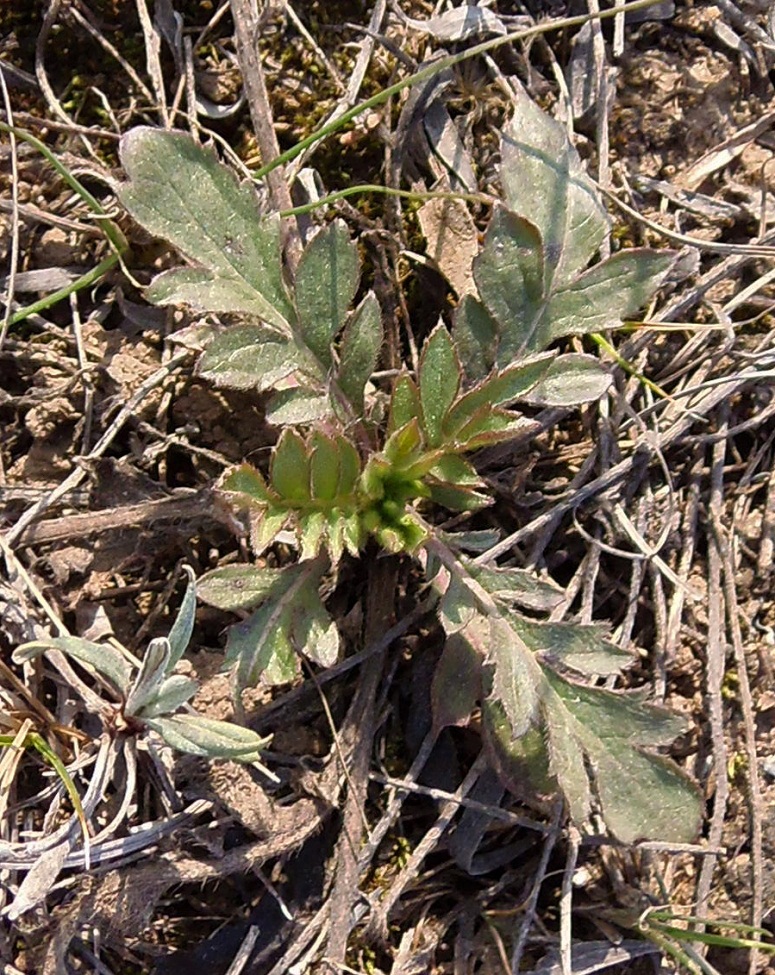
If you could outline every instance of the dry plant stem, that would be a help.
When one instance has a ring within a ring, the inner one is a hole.
[[[11,234],[10,267],[7,279],[7,288],[5,296],[5,311],[0,329],[0,351],[3,348],[11,320],[16,276],[19,262],[19,201],[18,196],[19,178],[16,136],[13,131],[8,131],[11,166]],[[9,126],[13,128],[14,122],[11,104],[4,72],[0,69],[0,83],[6,120]]]
[[[120,65],[136,88],[147,100],[149,105],[153,105],[154,99],[152,94],[133,67],[110,42],[78,9],[77,5],[71,4],[68,9],[68,14]]]
[[[508,536],[473,561],[478,564],[487,564],[508,551],[521,541],[532,536],[591,498],[604,493],[616,486],[629,475],[640,454],[638,449],[628,457],[588,484],[557,500],[552,507],[521,528]],[[689,431],[697,416],[707,416],[721,403],[732,399],[736,393],[757,377],[750,375],[725,378],[721,384],[713,387],[696,402],[691,404],[691,413],[687,413],[678,418],[674,424],[665,431],[655,436],[655,446],[661,451],[682,438]],[[653,448],[644,443],[651,453]]]
[[[349,770],[347,798],[343,812],[342,830],[336,849],[336,873],[330,901],[329,928],[326,956],[334,965],[344,963],[352,923],[352,908],[359,895],[358,853],[364,821],[364,808],[373,740],[376,732],[376,695],[384,669],[385,650],[369,659],[360,675],[360,681],[345,721],[345,733],[353,741],[351,765]],[[393,558],[373,559],[369,567],[366,613],[366,642],[370,643],[388,629],[393,612],[393,600],[387,595],[395,593],[397,578],[397,560]]]
[[[45,47],[52,28],[58,16],[62,0],[51,0],[45,15],[36,41],[35,56],[35,73],[41,90],[52,113],[68,126],[73,124],[72,120],[63,109],[49,82],[45,67]]]
[[[257,21],[255,3],[250,0],[229,0],[235,29],[236,47],[252,123],[264,168],[279,157],[280,151],[275,132],[267,88],[258,50],[256,33]],[[266,180],[273,209],[283,211],[292,209],[293,203],[283,167],[274,168],[266,174]],[[288,227],[287,254],[293,271],[298,262],[301,247],[297,231]]]
[[[18,544],[28,545],[61,541],[124,529],[137,529],[143,526],[181,520],[191,522],[216,520],[210,490],[194,491],[180,490],[173,496],[99,511],[57,516],[28,526],[17,539]]]
[[[104,454],[124,424],[153,389],[165,381],[167,377],[172,371],[189,358],[189,351],[183,351],[173,357],[139,386],[137,390],[117,414],[106,431],[88,455],[83,460],[97,459]],[[39,515],[71,490],[79,485],[87,477],[87,469],[83,465],[75,468],[58,486],[24,513],[5,536],[8,545],[12,546],[18,542],[24,531]]]
[[[715,529],[721,541],[721,552],[723,564],[723,582],[728,625],[733,645],[739,688],[740,707],[742,712],[747,763],[746,772],[748,779],[752,884],[752,899],[750,923],[756,927],[761,927],[763,918],[763,893],[762,812],[764,807],[759,779],[754,708],[740,624],[740,614],[736,589],[736,574],[732,548],[734,541],[734,525],[728,538],[722,524],[715,521]],[[759,953],[753,948],[749,958],[749,975],[755,975]]]
[[[525,907],[525,914],[512,952],[511,963],[512,975],[518,975],[521,961],[530,931],[536,915],[539,894],[548,868],[549,859],[560,835],[561,829],[560,824],[563,806],[559,801],[555,806],[551,829],[545,837],[541,858],[535,876],[530,896]]]
[[[159,35],[152,21],[147,7],[146,0],[136,0],[136,5],[145,43],[146,57],[146,66],[152,81],[161,123],[165,128],[169,127],[170,121],[167,109],[166,92],[160,58],[160,40]],[[148,91],[149,103],[153,104],[154,100]]]
[[[480,753],[455,794],[454,800],[444,803],[434,824],[427,832],[380,901],[369,922],[368,928],[370,933],[381,940],[386,940],[390,915],[396,904],[406,889],[417,877],[424,860],[437,846],[460,807],[459,800],[467,795],[474,786],[487,765],[487,760],[484,753]]]
[[[571,959],[572,945],[572,913],[573,891],[573,878],[576,867],[581,837],[578,829],[571,825],[568,831],[568,848],[563,876],[560,906],[560,955],[562,970],[562,975],[571,975],[572,971]]]
[[[706,680],[715,790],[712,815],[707,839],[711,846],[720,846],[728,799],[727,754],[724,731],[722,687],[725,668],[725,634],[723,604],[723,593],[721,585],[722,561],[719,539],[712,526],[713,520],[720,521],[724,516],[724,484],[723,469],[727,446],[725,440],[719,440],[712,450],[711,481],[707,529],[708,543],[708,608]],[[717,858],[710,857],[703,860],[697,885],[696,898],[696,913],[701,917],[706,911]],[[725,419],[719,426],[719,432],[724,433],[727,425]]]

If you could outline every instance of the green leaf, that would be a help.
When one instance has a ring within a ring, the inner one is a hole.
[[[691,842],[696,838],[702,818],[703,801],[699,789],[676,765],[662,756],[647,753],[642,749],[671,742],[686,726],[681,718],[663,709],[644,705],[621,694],[571,683],[545,669],[545,674],[551,689],[544,702],[547,725],[554,730],[557,750],[582,747],[591,767],[605,822],[612,834],[626,844],[649,839],[678,843]],[[563,730],[574,745],[563,744],[560,737]]]
[[[544,346],[559,337],[571,334],[586,334],[618,327],[624,317],[633,315],[645,306],[660,284],[673,259],[672,252],[656,251],[641,248],[622,251],[584,272],[569,286],[551,296],[537,332],[537,341]]]
[[[634,655],[620,648],[606,639],[607,627],[601,624],[556,623],[530,620],[515,614],[510,614],[509,623],[533,652],[547,654],[550,659],[586,675],[607,676],[620,673],[634,662]]]
[[[300,557],[302,561],[316,557],[319,553],[323,541],[326,534],[326,517],[321,511],[314,511],[300,517],[297,530],[301,546]]]
[[[466,566],[479,584],[496,599],[508,605],[514,604],[532,610],[549,612],[560,604],[564,598],[564,590],[552,582],[538,577],[531,571],[513,567],[501,568],[483,567],[467,562]]]
[[[468,420],[484,407],[508,404],[522,398],[527,398],[529,393],[547,373],[554,357],[554,353],[544,353],[496,373],[478,384],[458,399],[450,410],[444,424],[445,434],[452,438]]]
[[[470,488],[460,487],[453,484],[431,481],[429,485],[429,496],[432,501],[450,510],[463,512],[479,510],[483,507],[492,504],[492,500],[489,496],[475,491]]]
[[[572,819],[578,826],[588,821],[591,809],[591,790],[585,762],[585,752],[579,740],[577,724],[567,709],[557,706],[558,699],[552,688],[544,688],[543,700],[547,745],[550,763],[550,771],[555,777],[568,805]]]
[[[570,353],[556,358],[549,364],[544,374],[522,399],[532,405],[558,407],[569,407],[597,401],[605,394],[611,385],[613,378],[611,374],[600,361],[593,356],[576,353]]]
[[[516,92],[514,116],[504,130],[501,142],[501,179],[506,203],[515,212],[529,217],[540,233],[546,258],[546,288],[562,286],[588,264],[601,245],[608,231],[609,221],[601,202],[598,190],[583,168],[577,152],[569,141],[567,128],[541,110],[523,89]]]
[[[172,242],[182,254],[202,268],[167,272],[154,282],[150,291],[151,299],[165,303],[182,301],[204,311],[238,311],[251,314],[289,334],[294,314],[284,285],[281,255],[281,226],[279,216],[260,219],[254,188],[249,184],[240,184],[233,173],[219,162],[213,150],[200,147],[187,134],[139,126],[129,131],[120,142],[120,160],[130,180],[119,190],[119,199],[137,221],[151,233]]]
[[[132,676],[132,666],[125,656],[115,647],[105,644],[94,643],[83,638],[66,636],[68,637],[46,638],[30,642],[16,648],[12,655],[13,662],[19,664],[29,661],[51,649],[58,650],[106,678],[120,693],[128,692]]]
[[[481,300],[489,312],[499,324],[501,333],[497,361],[500,366],[509,366],[522,352],[539,351],[548,343],[540,344],[531,340],[536,328],[535,322],[541,311],[544,291],[544,268],[541,236],[536,227],[527,219],[497,206],[486,234],[483,248],[473,265],[474,276]]]
[[[446,454],[436,462],[429,472],[429,476],[440,481],[459,486],[481,487],[483,484],[476,470],[470,462],[455,454]]]
[[[226,665],[236,665],[237,686],[241,689],[254,685],[261,679],[270,684],[287,682],[295,677],[298,669],[298,653],[327,666],[336,659],[339,648],[338,630],[321,603],[318,589],[325,564],[323,560],[307,561],[283,569],[270,596],[252,616],[230,628],[226,647]]]
[[[331,405],[328,395],[322,394],[317,390],[300,387],[295,387],[280,390],[273,394],[266,408],[266,421],[275,426],[308,424],[323,420],[332,414]]]
[[[491,371],[495,363],[499,338],[499,328],[497,323],[479,300],[472,295],[466,294],[462,298],[455,312],[452,333],[456,349],[466,375],[470,380],[483,380]]]
[[[383,456],[388,462],[392,470],[401,470],[410,466],[423,455],[423,443],[418,418],[414,418],[405,425],[391,433],[386,442],[382,452]]]
[[[348,321],[342,336],[340,350],[340,364],[338,372],[338,385],[360,415],[364,409],[364,388],[377,365],[384,338],[380,306],[374,294],[370,291],[360,303]]]
[[[429,446],[436,447],[442,442],[444,418],[456,397],[461,382],[461,369],[452,340],[446,328],[440,323],[432,332],[426,341],[421,356],[419,368],[419,392],[423,421],[423,429]]]
[[[452,635],[446,641],[443,652],[434,672],[431,688],[431,704],[434,728],[437,733],[443,728],[449,726],[462,726],[467,724],[473,711],[482,698],[481,659],[466,640],[458,635]]]
[[[264,478],[258,470],[248,463],[244,463],[239,466],[228,471],[220,480],[217,490],[221,493],[226,494],[235,506],[242,505],[257,504],[262,505],[272,501]]]
[[[454,441],[457,449],[469,451],[491,444],[501,442],[515,436],[528,422],[514,414],[498,408],[493,408],[484,405],[456,432]]]
[[[542,799],[554,799],[559,789],[557,781],[550,771],[550,759],[543,731],[535,727],[530,727],[518,741],[513,739],[511,726],[501,704],[494,698],[485,696],[482,705],[482,724],[484,743],[493,766],[504,784],[515,796],[533,805],[540,804]],[[487,695],[492,685],[485,678],[483,693]]]
[[[530,728],[538,722],[541,694],[544,683],[542,672],[532,653],[505,620],[496,616],[474,619],[463,631],[464,635],[475,647],[479,646],[486,653],[488,666],[491,670],[491,697],[503,707],[511,728],[513,741],[519,738]]]
[[[232,611],[253,609],[269,597],[285,570],[242,564],[219,567],[200,577],[197,584],[197,594],[202,601],[219,609]]]
[[[402,373],[396,379],[390,402],[390,412],[387,433],[390,435],[416,418],[420,418],[420,395],[416,385],[408,374]]]
[[[199,688],[199,681],[180,675],[173,675],[164,679],[153,697],[134,714],[144,720],[173,712],[186,703],[195,695]]]
[[[275,538],[285,527],[290,517],[290,513],[287,508],[268,506],[263,510],[251,516],[251,545],[255,554],[260,555],[273,542]]]
[[[166,638],[158,638],[150,641],[139,670],[133,681],[126,699],[124,710],[127,715],[138,715],[144,707],[155,699],[161,687],[170,668],[170,644]]]
[[[302,503],[310,500],[310,471],[309,458],[304,441],[301,436],[291,429],[285,428],[272,454],[270,473],[272,488],[283,501],[294,503]]]
[[[271,389],[298,368],[298,357],[296,348],[289,340],[259,325],[242,325],[231,327],[217,335],[208,345],[200,358],[198,366],[199,374],[218,385],[238,389],[254,389],[259,392]]]
[[[347,312],[357,290],[360,271],[357,247],[351,240],[346,226],[342,221],[337,220],[317,232],[304,250],[297,270],[295,287],[297,312],[302,336],[305,343],[325,366],[330,367],[332,363],[331,343],[344,324]]]
[[[183,567],[188,579],[186,590],[177,615],[168,635],[170,650],[168,666],[168,671],[172,670],[183,655],[188,646],[194,629],[196,606],[196,586],[194,573],[190,566]]]
[[[343,498],[348,497],[354,493],[361,471],[361,461],[358,452],[349,440],[341,436],[336,439],[339,457],[339,479],[337,492],[338,496]]]
[[[206,718],[200,715],[175,715],[166,717],[156,717],[145,720],[146,725],[155,731],[172,747],[181,752],[209,758],[227,758],[248,763],[259,761],[262,749],[269,743],[269,738],[262,738],[251,730],[229,722]]]
[[[331,501],[337,496],[339,491],[340,475],[340,463],[341,459],[339,446],[335,441],[316,430],[312,435],[310,443],[311,449],[310,461],[311,495],[314,500]]]

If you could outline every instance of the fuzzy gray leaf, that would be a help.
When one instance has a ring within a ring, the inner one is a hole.
[[[161,303],[184,302],[208,311],[239,311],[251,314],[288,334],[294,315],[283,281],[280,217],[260,218],[254,187],[239,183],[233,172],[219,162],[213,150],[202,148],[185,133],[140,127],[129,130],[120,143],[120,158],[130,180],[119,191],[119,199],[139,223],[152,234],[172,242],[182,254],[200,267],[167,272],[153,283],[148,296]]]
[[[357,247],[351,240],[345,224],[338,220],[318,232],[303,252],[296,275],[296,304],[303,340],[316,357],[328,368],[332,363],[331,345],[335,336],[344,324],[347,312],[357,290],[360,271]]]

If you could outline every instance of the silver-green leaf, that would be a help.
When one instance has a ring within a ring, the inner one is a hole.
[[[219,162],[213,150],[200,147],[188,134],[139,126],[129,131],[120,142],[120,159],[130,180],[119,189],[119,200],[148,232],[167,240],[198,267],[166,272],[150,287],[149,298],[162,303],[184,302],[204,311],[241,312],[253,315],[289,335],[294,316],[283,278],[281,254],[281,223],[278,215],[261,219],[253,186],[239,182],[233,172]]]

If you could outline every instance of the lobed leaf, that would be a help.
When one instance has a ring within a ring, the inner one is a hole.
[[[204,311],[241,312],[251,314],[288,334],[295,316],[284,284],[281,255],[281,226],[278,214],[261,219],[253,186],[239,183],[233,172],[219,162],[213,150],[200,147],[185,133],[137,126],[120,140],[120,159],[130,181],[119,189],[119,200],[147,231],[170,242],[199,268],[167,272],[154,282],[148,296],[161,303],[186,302]]]
[[[523,89],[516,91],[514,115],[503,131],[501,143],[501,180],[506,204],[518,214],[528,215],[541,234],[546,261],[546,288],[562,286],[588,264],[600,247],[608,230],[609,222],[596,187],[585,171],[577,152],[570,142],[566,127],[541,110]]]
[[[461,299],[455,311],[452,334],[456,348],[466,376],[472,380],[482,380],[491,372],[495,364],[499,338],[499,326],[481,302],[471,294],[466,294]]]
[[[694,841],[701,821],[703,801],[699,789],[676,765],[662,756],[645,753],[642,748],[670,742],[685,726],[681,718],[661,709],[643,705],[620,694],[570,683],[557,675],[545,671],[551,691],[545,695],[544,705],[549,734],[554,734],[557,748],[562,754],[582,748],[589,762],[605,822],[612,834],[625,843],[654,839],[677,843]]]
[[[482,302],[499,327],[499,341],[496,361],[500,366],[510,365],[521,352],[539,351],[547,345],[533,340],[537,319],[541,312],[544,293],[544,259],[541,235],[535,225],[524,217],[498,206],[495,210],[486,234],[483,247],[473,266],[474,277]]]
[[[298,671],[298,654],[303,654],[313,661],[329,666],[335,661],[339,650],[339,637],[337,629],[320,600],[319,585],[326,563],[322,560],[314,560],[280,569],[275,584],[260,607],[246,620],[232,626],[228,634],[225,664],[236,667],[236,678],[238,689],[254,685],[261,679],[270,684],[283,683],[293,679]]]
[[[673,259],[673,252],[657,251],[641,248],[621,251],[581,274],[566,287],[551,294],[533,336],[532,343],[542,348],[561,336],[573,334],[588,334],[618,327],[626,316],[633,315],[647,303],[659,286]]]
[[[531,620],[513,613],[509,615],[509,623],[533,652],[546,654],[551,662],[556,662],[584,674],[598,676],[608,676],[619,673],[634,662],[634,655],[618,647],[606,638],[607,628],[601,624],[588,624],[547,622]]]

